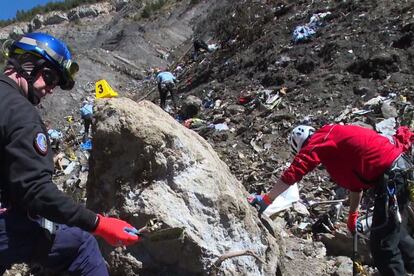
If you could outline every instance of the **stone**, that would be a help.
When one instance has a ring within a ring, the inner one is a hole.
[[[370,88],[362,86],[363,87],[353,87],[353,92],[356,96],[357,95],[361,96],[369,93],[370,92]]]
[[[348,257],[343,256],[339,256],[335,258],[336,260],[335,266],[336,268],[334,275],[339,276],[343,276],[352,275],[353,265],[352,260]]]
[[[61,12],[51,12],[46,16],[44,21],[44,25],[52,25],[59,24],[65,21],[68,21],[67,15]]]
[[[238,105],[230,105],[226,107],[227,112],[232,115],[234,115],[245,112],[246,108],[244,106]]]
[[[125,7],[129,2],[129,0],[115,0],[114,2],[115,10],[118,11]]]
[[[202,103],[202,100],[196,96],[190,95],[185,98],[185,99],[182,103],[181,111],[181,115],[185,118],[192,118],[196,116],[200,111]]]
[[[394,118],[398,117],[398,113],[396,108],[389,102],[388,101],[384,101],[382,104],[381,109],[383,115],[385,119]]]
[[[324,233],[320,234],[321,242],[325,245],[328,255],[339,256],[345,256],[352,257],[353,239],[351,235],[343,232],[344,231],[337,231],[333,234]],[[358,240],[358,253],[361,259],[364,264],[372,264],[372,259],[370,255],[369,243],[367,237],[361,235]]]
[[[310,214],[306,206],[300,202],[295,202],[293,205],[293,209],[298,213],[304,216],[310,216]]]
[[[222,255],[251,249],[264,263],[251,256],[239,258],[230,258],[220,264],[220,270],[226,275],[276,275],[279,255],[279,247],[275,238],[267,231],[257,215],[257,211],[245,200],[247,192],[242,185],[230,172],[227,166],[208,143],[195,132],[182,126],[159,107],[148,101],[135,102],[125,98],[98,100],[95,115],[96,121],[87,187],[88,195],[87,206],[97,212],[124,217],[137,228],[143,227],[150,218],[157,218],[166,229],[181,228],[185,230],[180,238],[157,241],[146,240],[130,247],[129,254],[137,261],[117,264],[117,275],[136,275],[144,273],[142,267],[151,268],[151,272],[169,274],[208,274],[213,272],[211,265]],[[120,254],[125,256],[126,252],[114,252],[114,248],[102,243],[105,258],[111,263],[114,256],[121,262]]]
[[[15,40],[22,36],[24,33],[23,29],[17,26],[15,26],[9,34],[9,37],[14,40]]]
[[[77,20],[81,18],[88,17],[96,17],[99,15],[99,11],[95,8],[92,6],[83,6],[70,10],[67,15],[69,21],[72,21]]]
[[[37,15],[32,19],[30,24],[34,31],[35,30],[36,30],[42,27],[44,23],[44,19],[45,20],[43,15],[37,14],[39,15]]]

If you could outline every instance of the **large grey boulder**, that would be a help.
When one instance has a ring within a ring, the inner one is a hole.
[[[276,275],[279,253],[279,248],[275,238],[271,236],[259,219],[256,210],[247,204],[245,188],[234,177],[209,144],[195,132],[183,127],[159,107],[148,101],[137,103],[127,98],[98,100],[96,106],[93,145],[87,190],[88,194],[87,206],[99,212],[123,218],[139,229],[151,219],[156,218],[167,229],[175,227],[185,229],[181,235],[161,238],[153,240],[147,239],[126,249],[115,249],[101,242],[104,255],[110,265],[112,275],[201,275],[214,274],[221,270],[220,275]],[[228,258],[223,258],[216,271],[212,266],[215,261],[225,254]],[[247,250],[252,254],[241,254]]]
[[[182,104],[181,111],[181,112],[185,119],[186,118],[192,118],[196,116],[199,112],[201,108],[202,104],[202,100],[199,98],[193,95],[190,95],[186,97]]]

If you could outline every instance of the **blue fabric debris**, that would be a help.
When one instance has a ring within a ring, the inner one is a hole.
[[[62,132],[59,131],[54,129],[49,129],[48,132],[49,139],[54,140],[60,140],[64,137],[63,136]]]
[[[92,115],[93,113],[93,105],[91,103],[87,103],[85,104],[84,104],[80,110],[81,116],[83,118],[87,116],[88,115]]]
[[[316,32],[314,29],[306,25],[302,25],[296,27],[293,33],[293,40],[296,44],[297,43],[301,41],[305,41],[311,38]]]
[[[308,24],[297,26],[293,32],[293,37],[292,39],[294,43],[296,43],[309,40],[313,35],[315,35],[319,28],[323,26],[324,24],[324,18],[332,13],[328,12],[325,12],[327,13],[319,13],[312,15],[312,16]]]
[[[213,99],[209,99],[207,98],[203,100],[202,103],[203,107],[206,108],[213,108],[214,106],[214,101]]]
[[[80,146],[81,150],[85,151],[93,149],[92,148],[92,141],[91,139],[87,139],[86,141],[81,143]]]

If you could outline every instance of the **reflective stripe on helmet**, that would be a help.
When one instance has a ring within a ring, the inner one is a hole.
[[[23,37],[18,41],[26,44],[37,47],[41,50],[45,51],[49,56],[55,60],[58,64],[63,66],[63,62],[65,61],[65,58],[62,56],[58,54],[46,44],[31,38],[27,37]]]
[[[53,68],[57,70],[60,76],[60,80],[59,85],[61,89],[66,90],[72,89],[75,83],[74,76],[79,70],[79,66],[76,62],[72,60],[71,54],[66,44],[58,39],[46,33],[27,33],[18,40],[14,41],[10,46],[10,55],[19,55],[27,52],[39,57],[41,59],[48,61]]]

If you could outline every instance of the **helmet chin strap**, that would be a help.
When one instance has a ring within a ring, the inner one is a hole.
[[[28,90],[27,97],[30,102],[34,105],[38,105],[40,102],[40,98],[36,93],[34,90],[34,86],[35,78],[39,71],[45,67],[46,60],[40,59],[36,62],[34,67],[30,74],[29,74],[25,71],[17,60],[11,57],[8,61],[12,64],[17,73],[23,77],[27,82],[28,86]]]

